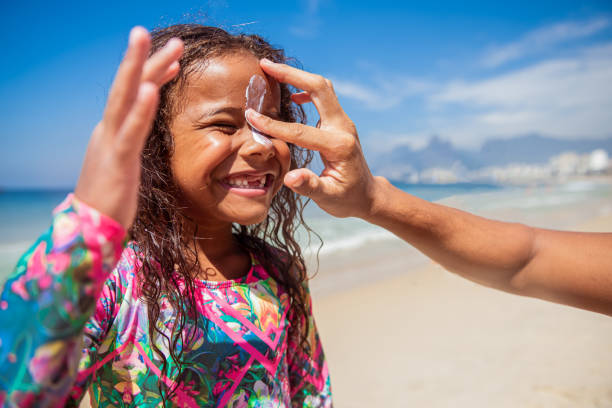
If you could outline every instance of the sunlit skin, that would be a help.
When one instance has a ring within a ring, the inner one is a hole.
[[[274,196],[282,186],[284,177],[290,167],[290,153],[287,143],[274,139],[271,147],[254,142],[250,128],[245,118],[245,91],[251,77],[256,74],[266,77],[260,66],[257,58],[245,51],[210,59],[201,71],[191,76],[181,95],[181,109],[172,120],[170,127],[174,142],[174,150],[170,162],[174,178],[182,193],[184,212],[193,222],[188,233],[192,233],[197,225],[198,258],[202,266],[204,278],[214,280],[234,279],[243,275],[249,270],[250,258],[238,245],[231,232],[233,222],[247,225],[261,222],[265,219]],[[266,115],[278,118],[280,107],[280,89],[277,82],[268,78],[267,90],[262,110]],[[238,180],[251,180],[250,188],[232,186]],[[256,177],[266,177],[264,187],[258,186]]]
[[[151,44],[150,36],[144,28],[136,27],[131,31],[128,49],[115,77],[103,117],[94,130],[90,139],[75,192],[77,198],[116,220],[127,230],[132,224],[136,213],[140,173],[140,155],[156,112],[159,95],[159,88],[179,73],[179,59],[183,51],[183,42],[178,39],[171,39],[164,47],[147,59]]]
[[[285,185],[298,193],[309,197],[330,214],[341,217],[355,216],[388,229],[449,269],[465,277],[509,292],[532,296],[612,315],[612,233],[578,233],[547,230],[489,220],[443,206],[418,199],[395,188],[382,178],[373,177],[363,155],[355,126],[341,108],[329,80],[291,67],[262,60],[260,69],[254,56],[243,54],[218,59],[206,69],[200,81],[195,81],[191,104],[214,104],[213,95],[237,108],[225,118],[235,120],[234,136],[216,130],[216,137],[204,137],[214,131],[207,127],[197,130],[186,122],[183,134],[175,128],[177,149],[184,150],[183,160],[175,154],[173,167],[189,201],[188,211],[199,227],[199,236],[206,237],[206,253],[198,247],[199,261],[215,272],[211,279],[228,279],[243,275],[249,269],[248,255],[238,251],[231,235],[231,221],[250,223],[263,219],[273,195],[284,177]],[[136,212],[141,150],[154,118],[159,87],[176,75],[183,44],[178,40],[171,40],[165,48],[147,60],[151,40],[145,29],[138,27],[132,30],[128,50],[113,84],[103,119],[93,132],[75,191],[76,197],[129,228]],[[307,169],[296,169],[286,174],[289,158],[287,145],[277,140],[267,156],[252,140],[244,117],[245,89],[252,74],[263,74],[262,69],[277,80],[291,84],[304,91],[291,96],[296,103],[313,102],[321,117],[320,128],[315,128],[273,120],[278,114],[278,88],[272,84],[272,100],[267,102],[262,116],[250,111],[250,121],[266,134],[320,152],[326,167],[319,176]],[[262,170],[266,165],[278,172],[273,188],[260,197],[244,197],[218,188],[217,180],[235,171]],[[214,92],[225,76],[233,79],[224,84],[223,93],[205,94],[198,87]],[[214,200],[205,203],[204,196]],[[206,83],[206,78],[219,80]]]
[[[304,90],[291,96],[296,103],[313,102],[321,116],[320,126],[316,128],[293,123],[283,123],[251,111],[247,113],[251,123],[267,134],[304,147],[319,151],[326,167],[319,176],[308,169],[294,169],[285,176],[285,184],[295,192],[309,197],[330,214],[341,217],[355,216],[391,231],[451,271],[479,283],[517,294],[535,297],[594,311],[612,316],[612,233],[587,233],[547,230],[523,225],[490,220],[445,206],[419,199],[392,186],[386,179],[372,176],[363,155],[356,129],[339,104],[330,81],[320,76],[285,65],[262,60],[261,64],[268,75]]]

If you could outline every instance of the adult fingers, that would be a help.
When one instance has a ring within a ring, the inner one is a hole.
[[[331,147],[329,141],[321,138],[320,129],[313,128],[309,126],[298,123],[291,123],[274,120],[251,109],[247,109],[246,114],[246,118],[249,124],[261,132],[272,137],[277,138],[289,143],[295,144],[307,149],[319,151],[324,154],[330,151]]]
[[[284,184],[293,191],[297,193],[314,199],[322,189],[323,185],[320,178],[310,170],[305,168],[293,170],[284,175]]]
[[[265,72],[280,82],[287,83],[305,91],[309,94],[318,111],[323,122],[342,122],[346,120],[346,115],[339,103],[330,80],[319,75],[310,73],[287,65],[273,62],[267,59],[262,59],[259,64]]]
[[[121,127],[123,121],[128,113],[138,94],[143,66],[146,60],[150,45],[150,37],[147,31],[142,27],[134,27],[131,32],[127,52],[118,70],[110,92],[104,116],[105,127],[111,134],[115,134],[117,130]]]
[[[172,38],[158,51],[147,60],[144,66],[141,81],[145,82],[146,81],[155,83],[159,86],[161,86],[175,75],[178,70],[178,60],[182,54],[183,50],[183,42],[177,38]]]
[[[291,95],[291,98],[293,102],[301,105],[302,104],[312,102],[312,100],[308,92],[298,92],[300,93],[295,93]]]
[[[136,159],[140,154],[146,138],[150,131],[153,120],[156,110],[159,97],[157,85],[150,82],[143,82],[139,87],[138,93],[135,101],[120,130],[117,142],[117,147],[121,156],[126,159]]]
[[[354,134],[349,131],[332,131],[316,128],[298,123],[286,122],[275,120],[259,113],[249,108],[246,113],[246,118],[249,124],[261,132],[272,137],[300,146],[307,149],[319,151],[321,153],[323,160],[335,161],[340,160],[345,160],[360,150],[358,138]]]

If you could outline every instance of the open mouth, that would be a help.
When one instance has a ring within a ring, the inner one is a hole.
[[[241,175],[230,176],[223,179],[222,183],[228,188],[248,189],[257,190],[266,189],[272,185],[274,181],[274,177],[272,174],[256,175],[243,174]]]

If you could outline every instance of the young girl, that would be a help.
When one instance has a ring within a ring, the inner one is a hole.
[[[267,145],[255,141],[245,117],[245,90],[253,74],[266,77],[259,64],[263,58],[279,63],[287,61],[283,53],[255,35],[231,35],[221,29],[196,25],[179,25],[156,31],[151,40],[143,28],[133,29],[127,53],[117,74],[102,121],[94,130],[77,187],[55,211],[51,227],[21,259],[3,289],[0,307],[0,406],[76,406],[87,390],[93,406],[275,407],[280,406],[331,407],[330,380],[313,319],[304,261],[293,234],[303,223],[301,201],[283,185],[283,176],[291,169],[304,166],[310,159],[310,153],[276,139]],[[292,102],[289,87],[268,77],[262,113],[287,122],[305,121],[303,110]]]

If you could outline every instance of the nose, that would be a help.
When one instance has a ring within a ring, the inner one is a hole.
[[[240,154],[245,158],[252,158],[256,157],[264,161],[271,159],[275,156],[275,150],[274,145],[270,144],[265,145],[256,141],[253,136],[251,128],[247,124],[244,134],[244,140],[239,151]]]

